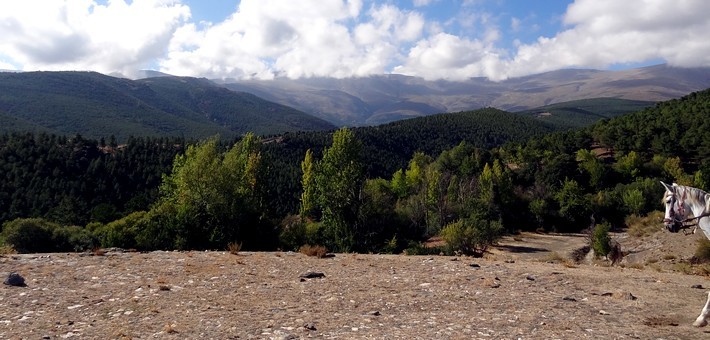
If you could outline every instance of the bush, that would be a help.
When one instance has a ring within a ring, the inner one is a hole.
[[[138,223],[148,214],[144,211],[132,213],[118,220],[109,223],[95,230],[95,235],[100,241],[101,247],[116,247],[129,249],[137,247],[136,238],[139,228]]]
[[[25,253],[48,252],[54,251],[53,236],[53,230],[59,228],[57,224],[49,222],[40,218],[20,219],[9,221],[4,223],[0,237],[6,245],[10,246],[20,253]]]
[[[279,235],[279,239],[282,249],[287,250],[297,250],[302,245],[308,243],[307,238],[307,233],[306,224],[302,221],[300,216],[296,215],[287,215],[282,221],[280,225],[281,227],[281,231]]]
[[[705,263],[710,262],[710,240],[704,237],[698,240],[698,244],[694,256],[694,261],[698,263]]]
[[[98,242],[91,232],[84,228],[76,226],[69,226],[63,227],[55,223],[50,222],[40,218],[32,218],[30,219],[18,219],[4,223],[2,233],[0,233],[0,237],[7,246],[21,253],[82,251],[94,248]]]
[[[440,235],[447,245],[452,251],[459,251],[464,254],[479,257],[483,256],[488,247],[496,243],[503,233],[503,227],[501,221],[492,221],[474,218],[468,219],[460,219],[444,227],[440,233]]]
[[[405,255],[438,255],[442,254],[450,256],[454,255],[454,252],[448,247],[437,246],[433,247],[427,247],[423,242],[410,241],[404,251]]]
[[[325,247],[321,246],[317,246],[309,245],[307,244],[300,247],[299,252],[308,256],[314,256],[319,258],[323,258],[326,257],[327,253],[327,249]]]
[[[55,228],[52,232],[52,239],[54,246],[54,251],[59,251],[64,252],[68,251],[79,252],[93,249],[99,245],[98,239],[87,229],[77,226],[68,226],[64,227]]]
[[[611,226],[609,223],[604,223],[595,225],[591,235],[591,246],[597,256],[607,256],[611,250],[611,247],[609,233]]]
[[[625,220],[625,224],[627,228],[627,234],[637,237],[644,237],[649,236],[661,230],[660,223],[658,222],[664,218],[664,212],[660,211],[656,211],[651,213],[646,216],[640,216],[632,215],[628,216]]]

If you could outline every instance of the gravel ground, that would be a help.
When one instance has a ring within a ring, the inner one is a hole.
[[[51,254],[7,255],[0,258],[0,272],[4,280],[9,272],[17,272],[25,278],[27,287],[0,286],[0,339],[52,339],[65,338],[98,339],[124,338],[296,339],[301,338],[374,339],[651,339],[687,339],[710,338],[708,330],[690,326],[708,295],[705,290],[691,287],[699,284],[708,286],[706,278],[657,270],[557,263],[500,254],[487,259],[460,257],[340,254],[321,259],[294,253],[269,252],[230,254],[226,252],[159,252],[141,253],[113,251],[100,256],[88,254]],[[303,278],[309,273],[322,273],[323,277]],[[527,251],[534,253],[539,248],[529,247]]]

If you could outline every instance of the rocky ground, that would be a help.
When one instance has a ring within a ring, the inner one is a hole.
[[[592,260],[577,265],[566,259],[568,252],[587,242],[583,235],[552,235],[524,234],[506,238],[485,260],[466,257],[341,254],[321,259],[297,253],[159,252],[142,253],[111,251],[101,254],[37,254],[0,256],[0,272],[4,279],[9,272],[18,272],[25,278],[27,287],[0,286],[0,339],[43,339],[74,338],[91,339],[132,338],[296,339],[301,338],[378,339],[679,339],[710,338],[710,329],[691,327],[707,296],[708,279],[673,270],[673,262],[682,262],[688,247],[693,248],[694,236],[672,235],[674,242],[684,242],[679,254],[672,258],[660,243],[627,238],[623,233],[616,236],[625,248],[636,251],[619,266],[610,267],[605,262]],[[648,254],[645,261],[637,254]]]

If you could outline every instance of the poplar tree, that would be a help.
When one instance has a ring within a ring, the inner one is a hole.
[[[362,164],[361,145],[352,132],[346,128],[342,128],[334,133],[332,146],[324,150],[323,159],[319,162],[315,179],[319,206],[322,210],[322,220],[327,238],[330,242],[331,250],[345,252],[352,251],[356,245],[355,234],[355,226],[357,219],[360,192],[364,181],[364,168]]]

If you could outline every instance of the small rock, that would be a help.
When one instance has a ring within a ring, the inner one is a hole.
[[[304,329],[308,330],[313,331],[317,330],[314,324],[312,323],[307,323],[303,325]]]
[[[379,316],[382,314],[378,311],[372,311],[368,313],[368,315],[375,316]]]
[[[506,260],[503,262],[507,263],[511,263],[511,264],[516,262],[513,260]]]
[[[298,276],[301,278],[323,278],[325,277],[324,273],[318,272],[307,272],[300,275]]]
[[[575,298],[571,297],[564,297],[563,300],[566,301],[576,302],[577,300]]]
[[[528,276],[527,274],[526,279],[530,281],[535,281],[535,278],[533,276],[529,275]]]
[[[22,276],[14,272],[13,272],[8,275],[8,276],[3,282],[5,285],[22,287],[26,287],[25,280]]]
[[[451,261],[459,261],[459,258],[457,257],[455,257],[450,260]]]
[[[691,288],[698,289],[704,289],[704,287],[700,284],[694,284],[696,285],[692,285]]]
[[[469,265],[470,267],[474,268],[478,268],[482,267],[478,264],[473,263]]]
[[[601,315],[610,315],[610,313],[603,310],[600,310],[599,313]]]

